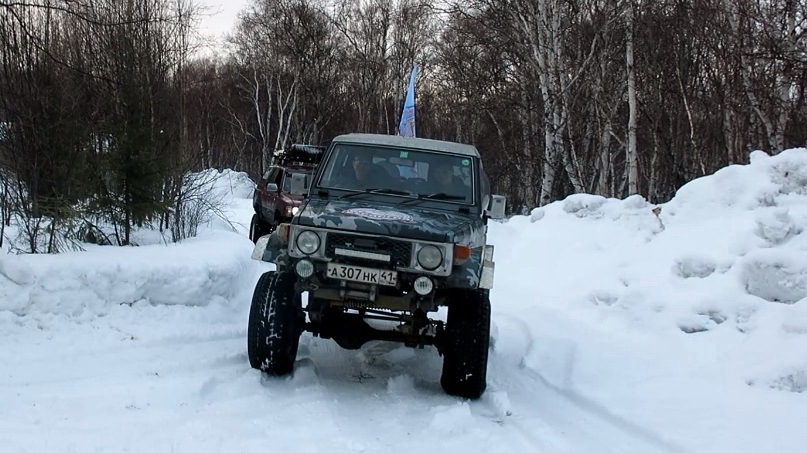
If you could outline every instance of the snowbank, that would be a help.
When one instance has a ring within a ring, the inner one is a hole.
[[[130,304],[143,301],[153,304],[182,305],[205,305],[217,298],[229,299],[250,285],[255,265],[249,258],[252,247],[251,241],[236,233],[217,232],[217,234],[199,237],[178,244],[120,248],[114,247],[95,247],[86,252],[73,252],[50,256],[44,255],[0,256],[0,311],[7,310],[22,316],[32,311],[73,316],[106,315],[111,305]]]
[[[87,251],[48,255],[14,255],[0,254],[0,310],[22,315],[33,312],[83,317],[107,314],[111,306],[141,302],[153,304],[201,306],[218,299],[230,299],[252,285],[257,264],[250,259],[252,244],[244,235],[245,223],[238,215],[246,204],[250,204],[255,183],[243,172],[208,170],[195,175],[194,179],[203,191],[209,192],[224,216],[210,215],[200,229],[200,236],[174,244],[164,244],[158,232],[145,229],[134,234],[146,245],[138,247],[122,247],[86,245]]]
[[[676,439],[691,438],[694,451],[761,451],[770,447],[768,439],[773,436],[783,451],[798,451],[806,440],[799,422],[807,413],[807,365],[807,182],[807,149],[792,149],[772,157],[756,151],[749,165],[734,165],[683,186],[674,199],[655,210],[640,197],[617,200],[578,194],[490,228],[496,248],[497,275],[492,295],[495,321],[508,327],[522,324],[525,338],[521,351],[512,354],[557,388],[591,398],[633,420],[641,420]]]
[[[210,169],[196,174],[195,178],[211,182],[211,187],[219,197],[225,200],[230,199],[251,199],[256,185],[246,173],[227,169],[220,171],[214,169]]]

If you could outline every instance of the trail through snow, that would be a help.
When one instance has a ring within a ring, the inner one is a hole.
[[[667,440],[576,395],[556,388],[516,358],[527,350],[530,340],[528,330],[509,325],[513,320],[506,317],[496,320],[501,332],[491,358],[489,390],[481,400],[469,402],[444,395],[439,385],[441,360],[434,349],[415,350],[389,343],[375,342],[358,351],[343,351],[333,342],[304,335],[294,376],[269,378],[249,368],[244,350],[244,299],[239,304],[202,307],[123,306],[92,322],[47,324],[46,318],[34,325],[18,324],[11,336],[24,337],[27,344],[10,344],[3,356],[3,408],[14,408],[14,414],[0,411],[0,433],[4,433],[5,451],[49,451],[72,452],[103,451],[340,451],[462,451],[495,452],[547,451],[560,452],[683,451]],[[195,324],[199,311],[215,311],[218,323]],[[24,349],[26,354],[7,354],[13,349]]]

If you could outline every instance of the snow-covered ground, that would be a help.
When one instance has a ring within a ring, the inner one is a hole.
[[[496,245],[497,275],[492,297],[495,340],[490,358],[488,391],[480,400],[470,402],[444,395],[439,387],[440,359],[434,349],[416,350],[378,342],[357,351],[343,351],[331,341],[304,335],[295,374],[286,378],[267,378],[249,367],[246,355],[246,317],[254,282],[270,265],[249,260],[252,245],[245,235],[251,214],[250,185],[242,176],[226,173],[220,184],[230,201],[228,216],[237,231],[221,220],[213,221],[196,238],[177,244],[124,248],[102,247],[54,256],[0,255],[0,452],[316,452],[320,451],[569,452],[803,452],[807,446],[807,237],[807,150],[799,149],[772,157],[755,152],[749,166],[733,166],[688,184],[659,211],[638,196],[621,201],[580,194],[490,227],[490,241]]]

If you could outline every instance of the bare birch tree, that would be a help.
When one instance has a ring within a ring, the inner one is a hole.
[[[629,106],[628,127],[628,142],[626,155],[627,167],[627,177],[628,195],[639,194],[638,178],[639,180],[637,141],[636,133],[637,129],[637,102],[636,85],[634,65],[634,11],[633,0],[627,0],[626,19],[626,66],[628,101]]]

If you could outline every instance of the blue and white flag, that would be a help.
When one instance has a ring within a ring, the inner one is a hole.
[[[417,73],[417,66],[415,63],[412,70],[406,97],[399,126],[399,135],[406,137],[416,137],[415,114],[415,84]]]

